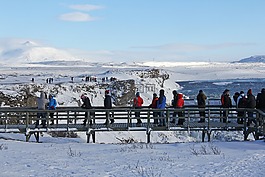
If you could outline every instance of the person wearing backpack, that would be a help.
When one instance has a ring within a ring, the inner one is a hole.
[[[242,92],[241,90],[240,95],[238,98],[238,103],[237,107],[240,108],[246,108],[247,106],[247,100],[246,95],[245,97],[243,90]],[[237,117],[238,115],[237,122],[239,124],[243,124],[244,110],[238,110],[238,112]]]

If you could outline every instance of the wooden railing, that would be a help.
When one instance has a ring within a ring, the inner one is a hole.
[[[251,132],[257,140],[260,136],[264,136],[265,128],[265,115],[262,111],[255,109],[239,109],[233,108],[225,109],[218,106],[209,105],[205,109],[197,108],[194,104],[181,109],[167,108],[163,110],[155,109],[144,107],[141,109],[134,109],[130,107],[116,107],[112,109],[104,109],[101,107],[96,107],[92,109],[83,109],[79,107],[59,107],[55,110],[47,110],[43,111],[48,115],[44,119],[47,123],[45,127],[40,126],[36,126],[35,122],[38,121],[41,123],[42,118],[37,118],[37,113],[41,111],[34,108],[0,108],[0,132],[11,132],[24,133],[26,137],[27,142],[33,134],[38,142],[39,140],[39,134],[43,132],[64,132],[83,131],[87,132],[87,142],[89,142],[91,135],[94,143],[95,141],[95,131],[146,131],[147,138],[147,142],[150,142],[150,135],[152,131],[202,131],[202,141],[204,141],[206,134],[209,142],[210,140],[211,131],[243,131],[245,141]],[[186,120],[181,126],[170,122],[174,113],[182,112],[184,116],[176,118],[176,123],[179,118]],[[237,113],[239,110],[244,112],[242,125],[237,123],[238,118]],[[154,124],[154,119],[165,119],[166,124],[161,126]],[[199,124],[198,121],[200,120],[199,111],[205,111],[205,122]],[[248,121],[251,117],[248,117],[248,112],[253,112],[253,116],[251,119],[255,120],[257,124],[248,125]],[[153,112],[160,112],[164,111],[164,117],[153,117]],[[223,124],[223,110],[228,113],[227,121]],[[113,117],[116,123],[110,125],[109,120],[106,125],[104,123]],[[54,125],[51,125],[51,119],[49,115],[54,112]],[[136,119],[142,119],[142,124],[136,124]],[[140,117],[135,117],[135,112],[140,111]],[[84,119],[88,120],[86,126],[82,125]],[[88,115],[85,119],[85,112]],[[93,124],[89,124],[91,120]]]

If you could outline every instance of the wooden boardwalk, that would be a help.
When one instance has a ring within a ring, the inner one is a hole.
[[[47,132],[63,132],[67,133],[74,132],[86,132],[87,136],[87,142],[90,142],[91,136],[94,143],[95,141],[95,133],[101,131],[146,131],[147,143],[150,143],[150,136],[153,131],[188,131],[186,132],[197,131],[202,132],[202,141],[204,141],[206,136],[210,142],[211,132],[216,131],[242,131],[246,141],[249,134],[252,132],[256,140],[264,136],[265,128],[265,115],[262,111],[255,109],[240,109],[245,112],[243,119],[244,120],[242,124],[237,124],[237,113],[238,109],[233,108],[229,109],[223,109],[218,106],[210,106],[204,109],[199,109],[195,106],[190,105],[182,109],[167,108],[163,111],[166,124],[163,126],[154,125],[154,119],[161,119],[161,117],[153,117],[153,111],[161,112],[162,110],[146,108],[141,108],[141,119],[143,123],[139,125],[136,122],[135,111],[140,111],[129,107],[116,107],[112,109],[104,109],[101,107],[96,107],[90,110],[77,107],[60,107],[56,110],[46,110],[45,112],[47,115],[45,119],[47,123],[46,127],[39,126],[35,126],[36,121],[42,122],[37,117],[38,110],[31,108],[0,108],[0,133],[7,133],[11,132],[16,133],[24,133],[27,142],[33,134],[39,143],[40,133]],[[186,119],[182,126],[170,123],[174,112],[182,112],[184,116],[179,118]],[[247,112],[252,110],[254,114],[253,118],[257,121],[256,125],[252,124],[248,126],[248,121]],[[204,110],[206,114],[205,121],[204,123],[198,123],[199,119],[199,110]],[[227,123],[222,123],[222,112],[227,110],[228,114]],[[105,125],[104,122],[111,117],[115,118],[115,123]],[[51,120],[49,116],[50,113],[54,113],[54,125],[50,124]],[[82,125],[84,118],[88,122],[92,121],[92,124]],[[88,117],[85,118],[85,114],[87,111]]]

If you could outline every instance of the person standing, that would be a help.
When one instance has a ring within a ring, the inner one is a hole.
[[[40,118],[42,123],[41,124],[44,129],[46,126],[46,112],[45,112],[47,104],[48,104],[48,101],[46,97],[44,92],[41,92],[40,95],[41,96],[37,98],[37,109],[40,111],[37,113],[37,117],[38,121],[37,119],[35,127],[36,126],[37,128],[39,124],[39,120]]]
[[[82,94],[81,97],[81,98],[83,102],[83,105],[82,103],[81,108],[88,109],[92,109],[92,106],[90,100],[86,94]],[[86,124],[88,117],[88,113],[86,110],[85,114],[85,118],[83,122],[83,125],[86,126]],[[92,125],[92,120],[90,120],[90,125]],[[90,118],[92,114],[90,111]]]
[[[255,109],[256,107],[256,102],[255,97],[252,93],[252,89],[249,89],[247,92],[247,105],[246,107],[251,109]],[[253,111],[247,111],[248,119],[248,125],[250,125],[253,121],[255,125],[257,123],[253,115]]]
[[[198,108],[200,109],[199,112],[200,118],[199,123],[201,123],[205,122],[205,113],[206,101],[207,97],[203,91],[201,90],[199,90],[199,92],[197,96],[197,100]]]
[[[230,90],[226,89],[225,90],[221,96],[221,104],[222,108],[226,108],[225,109],[232,107],[232,102],[229,94]],[[228,112],[228,110],[223,110],[223,118],[222,122],[225,123],[227,122]]]
[[[53,96],[54,95],[49,94],[49,99],[48,110],[56,110],[57,105],[57,101],[56,100]],[[50,115],[51,123],[50,125],[53,125],[54,123],[54,112],[50,112],[49,117]]]
[[[238,106],[237,104],[237,108],[242,108],[240,109],[245,108],[247,107],[247,97],[246,99],[245,95],[243,91],[240,91],[240,95],[237,100]],[[244,110],[238,110],[238,116],[237,123],[239,124],[243,124],[244,120],[243,121],[244,115]]]
[[[183,94],[179,93],[178,93],[177,108],[183,109],[182,108],[184,107],[184,103]],[[185,121],[184,115],[183,111],[178,111],[178,121],[177,125],[183,125],[183,124]]]
[[[106,89],[105,93],[104,104],[104,108],[107,109],[112,109],[112,98],[108,89],[107,91]],[[109,118],[110,120],[110,124],[113,124],[114,122],[113,116],[111,112],[109,111],[110,112],[106,112],[106,120],[104,124],[107,125],[109,122]]]
[[[138,92],[137,91],[136,96],[133,101],[133,107],[136,109],[140,109],[141,108],[143,103],[143,99],[140,97],[140,93]],[[136,111],[135,109],[135,117],[137,118],[137,125],[140,125],[142,122],[140,118],[140,111]]]
[[[264,113],[265,111],[265,88],[262,88],[261,92],[259,93],[258,94],[256,100],[256,108],[262,110]]]
[[[166,122],[164,116],[164,110],[166,106],[166,98],[164,92],[163,88],[162,90],[161,88],[159,95],[159,97],[157,103],[157,108],[159,109],[163,109],[158,113],[160,114],[158,114],[160,118],[159,121],[159,126],[165,126],[166,124]]]
[[[177,108],[178,94],[176,90],[173,90],[172,95],[173,93],[172,107],[173,108],[177,109],[175,108]],[[177,113],[178,112],[174,111],[172,116],[172,120],[173,121],[169,122],[175,124],[176,120]]]
[[[156,93],[153,93],[153,97],[152,102],[149,106],[149,108],[157,109],[155,108],[157,108],[157,104],[158,98]],[[156,124],[158,124],[158,118],[157,120],[158,114],[158,112],[157,111],[153,111],[154,124],[158,125]]]

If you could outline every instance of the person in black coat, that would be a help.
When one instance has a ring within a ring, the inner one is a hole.
[[[252,93],[252,91],[250,88],[247,93],[247,106],[245,107],[249,108],[254,109],[256,108],[256,102],[255,97]],[[254,117],[253,116],[253,111],[249,111],[247,112],[248,118],[248,122],[249,126],[253,121],[256,125],[256,121]]]
[[[82,103],[81,108],[88,109],[92,109],[92,106],[90,100],[87,96],[88,95],[83,94],[82,93],[81,98],[83,102],[83,105]],[[85,114],[85,118],[83,122],[84,127],[85,126],[88,118],[88,113],[86,110]],[[92,124],[92,120],[90,120],[90,126]],[[90,116],[92,116],[93,115],[90,111]]]
[[[198,108],[199,108],[201,109],[206,107],[206,101],[207,97],[203,91],[201,90],[200,90],[197,96],[197,100]],[[205,110],[200,110],[199,112],[200,116],[200,120],[199,123],[205,122]]]
[[[109,90],[106,90],[105,92],[104,107],[106,109],[112,109],[112,98],[109,92]],[[114,113],[106,112],[106,122],[103,124],[107,125],[108,124],[108,120],[110,118],[110,123],[111,124],[113,124],[114,123],[113,114]],[[111,117],[112,117],[111,119],[110,117]]]
[[[265,89],[264,87],[261,91],[261,93],[258,93],[256,101],[256,108],[262,110],[264,113],[265,111]]]
[[[177,108],[178,94],[179,93],[175,90],[173,90],[172,95],[173,93],[172,107],[173,108]],[[177,111],[174,111],[172,117],[172,119],[170,123],[176,124],[175,123],[176,121]]]

